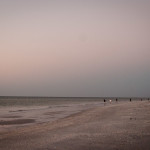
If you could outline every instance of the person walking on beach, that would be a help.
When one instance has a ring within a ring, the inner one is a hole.
[[[130,101],[131,103],[131,99],[130,97]]]
[[[104,98],[104,107],[106,104],[106,100]]]

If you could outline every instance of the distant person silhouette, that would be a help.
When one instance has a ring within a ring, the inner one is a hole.
[[[141,100],[142,102],[142,99]]]
[[[116,103],[118,101],[117,97],[116,99]]]
[[[105,98],[104,101],[105,102],[106,102]]]
[[[131,103],[131,99],[130,97],[130,101]]]

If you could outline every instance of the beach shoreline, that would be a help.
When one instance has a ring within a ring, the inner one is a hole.
[[[54,150],[52,149],[61,150],[76,150],[74,149],[83,150],[90,150],[88,149],[97,150],[101,150],[105,149],[116,150],[122,149],[129,150],[133,149],[140,150],[149,150],[150,148],[150,101],[136,101],[134,102],[127,102],[115,103],[109,104],[103,107],[101,106],[94,106],[90,108],[77,112],[71,114],[63,117],[56,120],[47,122],[40,124],[35,124],[15,129],[10,132],[3,132],[0,136],[0,149],[3,150],[11,149],[20,150],[18,149],[25,150],[25,149],[32,150],[47,150]]]

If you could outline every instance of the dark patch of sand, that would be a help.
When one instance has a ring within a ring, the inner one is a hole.
[[[17,110],[13,111],[8,111],[11,112],[17,112],[28,111],[26,110]]]
[[[1,118],[21,118],[23,116],[1,116]]]
[[[8,125],[21,124],[34,123],[35,121],[35,119],[17,119],[13,120],[5,121],[1,120],[0,123],[0,125]]]

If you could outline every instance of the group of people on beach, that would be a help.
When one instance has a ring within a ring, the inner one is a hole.
[[[109,102],[111,103],[112,101],[110,98]],[[106,99],[104,99],[104,102],[106,102]],[[116,103],[118,100],[119,99],[116,99]]]
[[[116,102],[118,102],[118,99],[116,97]],[[109,102],[111,103],[112,101],[110,98]],[[132,101],[131,97],[130,99],[130,103]],[[106,102],[106,99],[104,99],[104,102]],[[141,97],[141,102],[143,100]],[[149,97],[148,100],[149,102]]]

